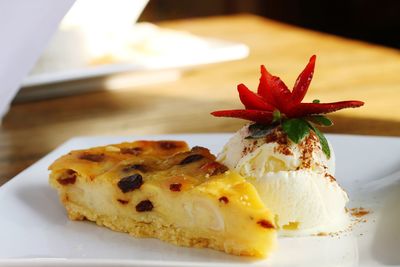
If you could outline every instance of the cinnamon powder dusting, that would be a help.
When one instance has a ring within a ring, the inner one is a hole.
[[[265,142],[268,143],[277,143],[278,145],[274,150],[274,152],[277,152],[281,154],[289,156],[289,155],[293,155],[293,154],[289,146],[289,142],[286,132],[285,134],[281,128],[282,127],[278,127],[265,137]]]
[[[280,145],[288,145],[288,140],[287,136],[283,131],[281,127],[278,127],[275,129],[269,134],[265,137],[265,142],[268,143],[277,143]]]
[[[324,176],[328,178],[330,178],[328,179],[332,182],[335,182],[336,181],[335,177],[327,173],[326,172]]]
[[[301,168],[307,169],[311,168],[312,162],[312,153],[315,149],[318,142],[317,136],[312,132],[310,132],[308,136],[299,144],[300,149],[302,152],[301,157],[302,163]]]
[[[258,147],[257,144],[257,140],[254,140],[249,146],[245,146],[242,151],[242,157],[247,155],[247,154],[251,153]]]
[[[351,215],[358,218],[362,217],[370,213],[371,212],[362,207],[358,208],[353,208],[349,209]]]
[[[279,153],[287,156],[292,155],[293,155],[293,154],[289,147],[285,145],[278,145],[278,146],[274,148],[274,152],[278,152]]]
[[[277,143],[277,147],[273,149],[277,152],[288,156],[293,154],[289,146],[289,141],[287,135],[283,131],[281,127],[278,127],[264,137],[266,138],[264,139],[265,143]],[[259,141],[255,140],[249,145],[244,147],[242,152],[242,156],[244,156],[252,152],[257,148],[258,148],[258,142]]]
[[[351,208],[347,209],[346,207],[346,212],[350,214],[352,217],[352,222],[350,226],[349,225],[349,230],[352,230],[357,224],[362,223],[366,223],[368,222],[367,217],[363,217],[373,212],[362,207],[358,207],[356,208]],[[362,233],[359,235],[363,235]],[[375,222],[375,220],[372,221]]]

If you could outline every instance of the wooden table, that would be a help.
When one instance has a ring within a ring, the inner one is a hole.
[[[307,100],[318,98],[322,101],[334,101],[352,99],[362,100],[366,102],[365,108],[344,110],[331,116],[335,122],[334,126],[325,130],[329,132],[368,135],[381,135],[400,136],[400,51],[302,29],[249,15],[236,16],[194,19],[162,23],[161,26],[188,31],[198,35],[222,38],[246,43],[250,48],[250,56],[244,60],[199,67],[184,73],[183,77],[177,81],[120,91],[103,91],[82,95],[13,105],[6,116],[0,129],[0,185],[70,138],[79,135],[132,135],[182,133],[233,132],[245,122],[240,120],[215,118],[208,114],[217,109],[240,108],[240,104],[236,92],[236,84],[243,83],[255,89],[258,82],[260,64],[265,64],[272,73],[280,76],[290,87],[312,54],[318,54],[316,73]]]

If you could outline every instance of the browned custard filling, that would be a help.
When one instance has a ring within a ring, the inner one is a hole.
[[[268,255],[275,242],[275,227],[272,216],[261,201],[255,188],[237,173],[229,171],[227,167],[215,161],[215,157],[204,147],[194,147],[190,150],[185,142],[177,141],[138,141],[83,150],[73,151],[55,161],[51,166],[50,184],[57,189],[71,220],[89,220],[118,231],[126,232],[138,237],[154,237],[177,245],[195,247],[207,247],[238,255],[256,256],[260,257]]]

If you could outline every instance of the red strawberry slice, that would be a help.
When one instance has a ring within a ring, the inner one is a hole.
[[[265,66],[261,65],[261,74],[260,83],[258,89],[258,94],[264,97],[268,103],[275,107],[283,113],[289,109],[291,105],[291,92],[280,78],[272,75],[266,70]]]
[[[301,103],[295,106],[291,112],[291,117],[303,117],[309,115],[320,114],[329,113],[346,108],[356,108],[361,106],[365,103],[361,101],[356,101],[352,100],[354,101],[345,101],[329,103]]]
[[[310,59],[309,62],[305,68],[302,72],[298,77],[295,83],[294,87],[292,91],[292,101],[295,103],[300,103],[304,98],[306,94],[310,84],[313,77],[315,65],[316,57],[314,54]]]
[[[265,101],[262,97],[255,93],[251,91],[243,84],[239,84],[237,88],[238,90],[240,99],[246,109],[251,109],[260,110],[273,111],[274,107]]]

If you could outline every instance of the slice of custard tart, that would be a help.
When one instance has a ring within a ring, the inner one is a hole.
[[[273,217],[260,199],[255,188],[242,177],[216,161],[214,156],[206,148],[200,147],[189,148],[184,141],[138,141],[130,143],[126,143],[73,151],[57,159],[50,167],[50,185],[57,189],[61,201],[71,220],[89,220],[116,231],[125,232],[137,237],[153,237],[179,246],[211,248],[236,255],[267,257],[276,242],[276,233]]]

